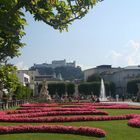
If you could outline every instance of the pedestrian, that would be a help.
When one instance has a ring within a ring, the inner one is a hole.
[[[100,101],[99,97],[97,97],[96,102],[96,103],[100,103]]]
[[[92,102],[95,102],[95,96],[93,95],[91,95]]]
[[[116,99],[117,103],[119,100],[119,96],[120,95],[116,94]]]
[[[122,96],[122,100],[124,103],[125,98],[124,93]]]

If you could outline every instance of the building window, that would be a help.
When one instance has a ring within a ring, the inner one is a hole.
[[[24,82],[27,83],[28,83],[28,78],[24,77]]]

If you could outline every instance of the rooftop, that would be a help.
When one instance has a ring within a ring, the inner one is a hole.
[[[136,69],[140,69],[140,65],[135,66],[137,65],[133,66],[128,66],[123,68],[126,69],[131,69],[129,70],[134,69],[132,70]]]

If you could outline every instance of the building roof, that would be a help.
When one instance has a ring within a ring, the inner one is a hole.
[[[136,65],[138,66],[129,66],[123,68],[129,70],[139,69],[140,71],[140,65]]]
[[[102,68],[105,69],[103,68],[111,69],[112,66],[110,65],[100,65],[95,68]]]

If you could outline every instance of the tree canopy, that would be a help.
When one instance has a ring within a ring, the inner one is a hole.
[[[10,58],[12,58],[20,55],[19,50],[19,48],[23,47],[25,45],[21,40],[24,35],[25,35],[24,26],[27,25],[24,12],[28,12],[33,15],[34,19],[36,20],[45,22],[47,25],[51,26],[55,29],[62,31],[65,29],[67,30],[68,29],[68,25],[72,23],[75,19],[80,19],[85,16],[85,14],[98,2],[103,0],[0,0],[0,63],[4,63],[5,62]]]
[[[130,95],[135,96],[137,95],[138,89],[138,85],[136,84],[140,83],[140,79],[133,79],[135,80],[131,80],[127,82],[127,91]]]
[[[4,65],[0,66],[0,86],[1,84],[0,88],[1,86],[0,90],[1,92],[4,88],[7,89],[9,93],[12,93],[16,90],[17,86],[19,83],[18,79],[16,75],[16,67],[13,66],[8,64],[9,65]]]
[[[98,74],[92,74],[92,75],[88,77],[87,82],[100,82],[101,80],[101,76]]]

